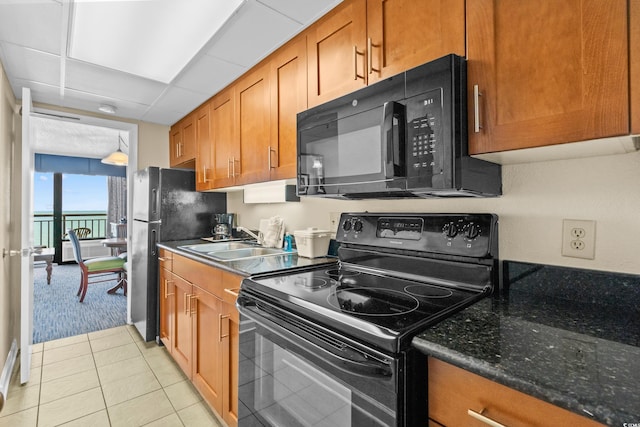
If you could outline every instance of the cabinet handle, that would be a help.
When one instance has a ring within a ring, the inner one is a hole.
[[[169,281],[166,279],[164,279],[165,286],[164,289],[164,298],[166,299],[170,296],[174,295],[174,293],[168,293],[168,285],[169,283],[173,283],[173,281]]]
[[[238,293],[240,289],[238,288],[231,289],[227,288],[225,288],[224,291],[225,292],[237,298],[239,294],[240,293]]]
[[[378,47],[381,45],[375,45],[372,43],[372,39],[368,36],[367,43],[368,67],[368,74],[372,74],[374,70],[376,72],[377,72],[381,71],[378,69],[374,69],[373,66],[373,53],[372,51],[373,47]]]
[[[228,321],[230,317],[229,313],[225,315],[219,314],[219,341],[221,342],[223,338],[225,338],[229,336],[229,326]],[[223,320],[225,324],[226,333],[223,334],[223,330],[222,326],[223,324]]]
[[[177,144],[176,142],[175,150],[175,154],[176,158],[177,158],[181,157],[179,155],[179,144],[180,146],[179,141]]]
[[[474,98],[474,132],[479,133],[482,128],[480,121],[480,97],[483,94],[479,90],[479,86],[474,84],[474,92],[473,96]]]
[[[189,296],[189,315],[196,315],[197,313],[197,302],[198,298],[197,295],[193,294]],[[192,302],[194,302],[193,305],[192,307]]]
[[[359,75],[358,72],[358,55],[360,55],[360,54],[357,49],[356,45],[353,46],[354,67],[354,80],[356,80],[359,78],[365,79],[365,75]]]
[[[242,173],[240,171],[241,170],[240,165],[241,167],[240,159],[235,159],[235,157],[232,158],[233,162],[233,176],[234,178]],[[237,161],[239,167],[238,168],[239,172],[236,175],[236,172],[235,165]]]
[[[228,158],[228,172],[227,177],[230,178],[231,176],[231,165],[230,167],[232,160],[232,158]]]
[[[488,425],[492,427],[506,427],[505,425],[498,422],[494,420],[483,415],[481,414],[485,411],[486,407],[479,412],[479,413],[470,409],[467,410],[468,415],[483,423]]]
[[[162,257],[158,257],[158,260],[163,262],[167,260],[166,258]]]
[[[189,314],[188,305],[187,307],[188,302],[189,294],[185,293],[184,296],[184,313],[185,315],[189,315]]]
[[[209,181],[207,178],[207,173],[206,175],[207,170],[206,166],[203,166],[203,182],[205,182],[205,183]]]
[[[269,170],[278,167],[272,165],[272,153],[277,153],[277,151],[272,149],[270,145],[266,148],[268,148],[268,166]]]

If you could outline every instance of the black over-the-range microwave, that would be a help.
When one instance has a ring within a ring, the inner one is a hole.
[[[468,196],[481,197],[501,195],[501,165],[469,157],[467,146],[466,60],[462,57],[451,54],[297,114],[297,190],[298,194],[352,199],[375,198]]]

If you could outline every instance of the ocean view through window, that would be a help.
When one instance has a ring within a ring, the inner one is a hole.
[[[105,238],[108,233],[107,215],[108,195],[106,176],[99,176],[68,174],[62,174],[62,231],[72,228],[86,227],[92,230],[87,238]],[[53,247],[53,233],[54,173],[35,172],[34,185],[34,245]]]

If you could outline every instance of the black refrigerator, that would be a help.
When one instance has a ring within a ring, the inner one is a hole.
[[[204,193],[195,191],[195,172],[191,170],[175,169],[164,169],[156,167],[149,167],[134,173],[132,210],[133,216],[130,255],[130,281],[128,289],[131,303],[131,319],[135,326],[146,341],[157,340],[159,324],[158,311],[159,307],[158,290],[158,242],[193,239],[211,236],[211,229],[215,224],[214,213],[226,213],[226,193]]]

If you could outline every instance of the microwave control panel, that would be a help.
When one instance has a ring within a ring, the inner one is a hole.
[[[421,187],[443,188],[446,182],[445,171],[445,164],[447,156],[445,143],[442,132],[442,89],[438,88],[407,100],[407,148],[406,152],[407,176],[410,188]]]

